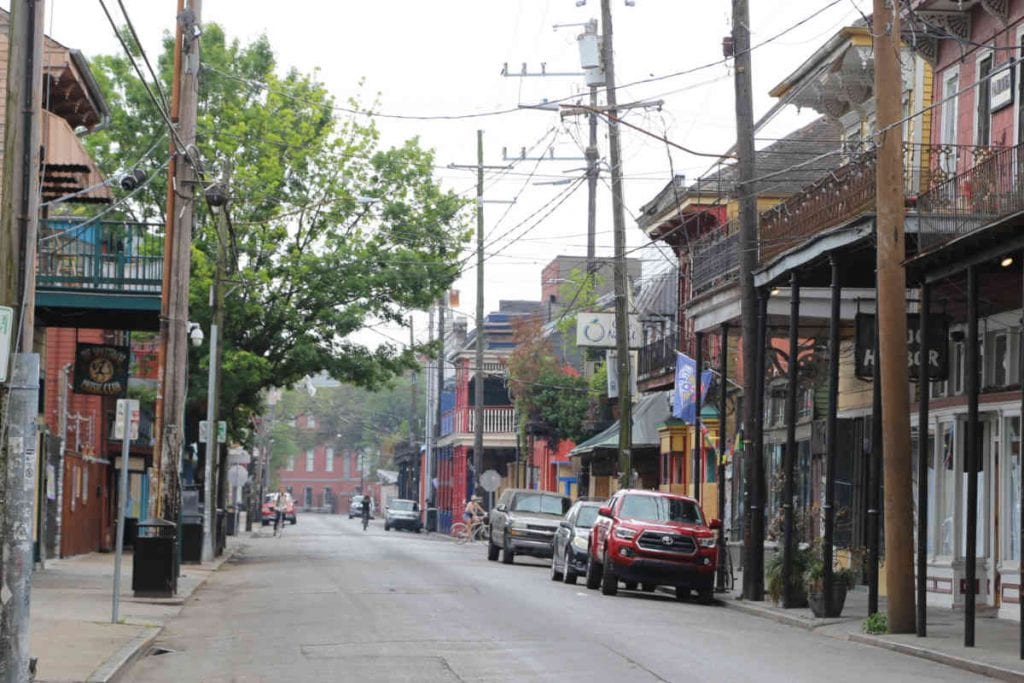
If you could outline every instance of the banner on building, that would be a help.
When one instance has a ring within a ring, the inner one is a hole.
[[[697,415],[696,400],[696,380],[697,370],[695,360],[678,351],[677,356],[673,399],[672,416],[691,424],[695,424]],[[701,390],[702,404],[706,400],[712,377],[712,371],[706,369],[701,375]]]
[[[857,314],[855,321],[856,332],[855,341],[855,376],[868,381],[873,379],[876,352],[874,347],[875,335],[875,318],[873,314]],[[933,381],[942,381],[948,378],[948,317],[940,315],[929,315],[929,378]],[[921,361],[921,338],[918,314],[907,314],[907,360],[910,381],[918,381]]]
[[[127,389],[130,359],[130,350],[128,346],[84,343],[77,343],[74,367],[73,389],[75,393],[115,397],[123,397]]]

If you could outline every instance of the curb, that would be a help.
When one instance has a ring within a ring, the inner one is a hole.
[[[147,627],[143,632],[124,645],[110,657],[95,671],[86,679],[86,683],[113,683],[121,678],[135,661],[139,659],[152,645],[162,630],[162,627]]]
[[[1009,669],[931,650],[864,634],[851,633],[846,637],[849,641],[881,648],[931,661],[969,672],[1004,681],[1019,682],[1024,682],[1024,673]]]
[[[146,627],[144,631],[121,647],[86,679],[86,683],[116,683],[130,668],[134,663],[148,652],[163,630],[163,626]],[[235,555],[241,546],[237,545],[230,549],[225,549],[224,553],[212,563],[210,574],[215,572]],[[186,597],[168,599],[175,601],[162,603],[183,606],[191,594]],[[201,583],[197,584],[193,590],[192,595],[206,582],[205,578]]]
[[[822,628],[850,622],[858,619],[850,618],[811,619],[780,611],[733,599],[719,600],[725,607],[794,627],[809,631],[815,631]]]

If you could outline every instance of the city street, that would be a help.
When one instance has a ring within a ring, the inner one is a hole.
[[[475,681],[479,680],[682,681],[812,681],[897,680],[901,681],[976,680],[969,674],[919,659],[817,635],[724,608],[677,603],[672,597],[620,591],[618,598],[549,581],[547,562],[517,558],[514,567],[486,561],[483,545],[460,546],[437,535],[385,532],[378,518],[364,534],[357,519],[306,514],[280,538],[271,537],[266,527],[196,593],[179,616],[169,623],[155,645],[169,652],[145,656],[123,679],[134,681]]]

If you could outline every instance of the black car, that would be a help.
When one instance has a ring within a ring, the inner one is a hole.
[[[385,532],[393,529],[405,529],[419,533],[422,529],[419,507],[416,501],[404,499],[392,499],[385,508]]]
[[[588,556],[588,545],[591,529],[598,515],[598,510],[605,503],[598,501],[578,501],[570,509],[561,522],[553,540],[553,549],[551,565],[551,577],[553,581],[563,580],[568,584],[575,584],[578,576],[585,574]]]

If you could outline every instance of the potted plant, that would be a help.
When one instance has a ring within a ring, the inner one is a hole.
[[[853,587],[856,582],[856,574],[853,569],[842,567],[833,568],[832,601],[831,609],[827,614],[825,608],[824,583],[824,564],[820,558],[815,558],[810,563],[803,575],[803,582],[809,605],[816,618],[826,617],[831,618],[839,617],[843,609],[848,589]]]
[[[808,603],[808,597],[802,579],[812,560],[811,549],[805,546],[794,548],[791,574],[789,584],[789,600],[785,602],[784,597],[785,588],[782,574],[783,562],[783,554],[781,550],[775,553],[765,565],[766,590],[770,599],[776,604],[789,608],[806,607]]]

